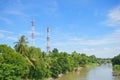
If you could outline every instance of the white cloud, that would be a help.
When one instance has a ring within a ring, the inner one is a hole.
[[[97,56],[98,57],[113,57],[113,56],[118,54],[120,50],[120,45],[119,47],[120,41],[120,29],[117,29],[112,32],[112,33],[104,35],[104,36],[98,39],[85,39],[81,37],[77,37],[71,36],[71,37],[67,35],[65,38],[65,34],[63,38],[62,36],[60,41],[53,41],[51,45],[52,47],[56,47],[60,49],[61,51],[66,50],[68,52],[72,52],[70,51],[76,50],[76,51],[81,53],[85,53],[89,55],[93,55],[93,54]]]
[[[4,22],[9,25],[13,25],[13,24],[12,20],[9,19],[4,17],[0,17],[0,20]]]
[[[107,20],[105,22],[106,25],[111,26],[120,26],[120,5],[114,8],[115,9],[109,10],[109,11],[107,15]]]
[[[93,40],[87,39],[88,40],[80,38],[79,37],[71,38],[71,42],[72,42],[77,45],[92,45],[90,46],[96,45],[100,45],[111,44],[120,43],[120,29],[115,30],[113,33],[112,33],[105,35],[103,38],[99,39],[91,39]]]
[[[94,51],[96,50],[92,48],[85,48],[81,50],[83,51],[81,52],[85,52]]]
[[[68,46],[70,44],[60,42],[56,42],[51,44],[53,46],[60,46],[58,47],[63,46]]]
[[[15,37],[13,37],[14,32],[6,30],[0,30],[0,33],[3,33],[1,34],[0,35],[0,38],[2,38],[5,40],[15,40],[13,41],[19,40]],[[4,37],[5,38],[3,38],[3,37]]]
[[[19,39],[15,37],[7,37],[8,41],[9,40],[17,41]]]
[[[112,46],[112,47],[98,48],[92,49],[90,48],[82,49],[81,52],[86,53],[88,55],[94,55],[98,57],[106,57],[104,58],[110,57],[114,57],[116,55],[120,54],[119,50],[120,52],[120,50],[119,46],[114,47],[116,46]]]
[[[5,4],[8,4],[6,6],[2,5],[5,6],[1,9],[0,13],[1,17],[0,15],[0,21],[1,21],[11,26],[15,26],[15,22],[14,24],[15,20],[16,20],[19,19],[19,21],[21,17],[24,22],[28,17],[29,19],[29,15],[25,14],[25,12],[23,11],[25,7],[22,7],[25,5],[22,5],[21,0],[17,0],[13,1],[8,0]],[[17,19],[13,20],[15,19],[11,19],[14,17]],[[4,4],[3,2],[2,4]]]
[[[68,39],[64,39],[67,41],[63,42],[58,42],[54,43],[54,47],[55,45],[58,46],[95,46],[108,45],[113,44],[120,43],[120,29],[118,29],[113,32],[113,33],[105,35],[105,36],[100,39],[86,39],[79,37],[72,37]]]
[[[13,34],[13,32],[5,30],[0,30],[0,32],[4,33]]]
[[[30,17],[23,12],[18,9],[10,9],[6,11],[5,12],[5,13],[15,15],[23,17]]]

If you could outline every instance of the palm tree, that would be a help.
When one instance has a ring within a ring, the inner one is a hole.
[[[27,40],[23,34],[18,41],[19,42],[15,42],[16,45],[14,47],[16,52],[17,52],[23,55],[30,65],[35,68],[35,66],[31,60],[28,56],[29,48],[27,44],[29,42],[25,41]]]
[[[18,42],[15,42],[16,44],[14,48],[15,48],[16,52],[17,52],[23,55],[26,55],[29,49],[28,48],[27,42],[28,43],[26,40],[25,36],[23,36],[25,35],[21,36]]]

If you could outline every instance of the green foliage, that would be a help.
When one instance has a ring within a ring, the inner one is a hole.
[[[113,71],[113,75],[119,75],[120,73],[120,54],[116,56],[112,59],[113,69],[114,73]]]
[[[11,65],[13,64],[8,64],[4,63],[0,65],[0,79],[3,80],[12,80],[10,79],[14,80],[18,79],[18,80],[22,79],[19,77],[22,77],[18,74],[16,74],[15,69],[19,68],[15,66]],[[17,76],[16,77],[16,75],[17,75]],[[18,75],[19,75],[19,76],[18,77]]]
[[[42,56],[41,51],[39,48],[31,47],[30,46],[29,51],[26,56],[28,57],[30,61],[34,66],[37,65],[37,64],[39,60]]]
[[[29,76],[30,79],[37,79],[35,80],[39,79],[43,79],[50,76],[50,70],[47,69],[47,64],[45,60],[46,57],[45,54],[43,59],[42,55],[43,57],[41,50],[39,48],[31,47],[30,46],[29,51],[27,55],[27,56],[31,62],[35,67],[33,68],[34,67],[30,67],[30,71]]]
[[[0,56],[0,63],[3,63],[4,61],[4,59],[1,53]]]
[[[75,51],[72,53],[73,60],[74,58],[74,63],[75,67],[78,67],[80,64],[80,66],[84,66],[88,63],[89,57],[85,54],[80,54]]]
[[[80,63],[81,58],[80,54],[78,54],[75,50],[71,55],[73,58],[74,63],[74,67],[78,67]]]
[[[120,71],[120,65],[114,65],[113,68],[113,70],[118,71]]]
[[[51,51],[49,55],[54,58],[55,56],[56,58],[59,54],[57,47],[56,49],[55,47],[52,51],[52,53]]]
[[[22,36],[21,36],[18,42],[15,42],[16,44],[14,47],[16,51],[17,52],[23,55],[26,55],[28,51],[28,48],[27,43],[29,43],[25,40],[27,40],[24,35]]]
[[[81,54],[81,59],[79,63],[81,66],[85,66],[88,62],[88,56],[85,54]]]
[[[89,60],[87,60],[91,63],[96,63],[97,61],[97,57],[96,59],[95,55],[91,55],[90,57],[89,55]]]
[[[42,61],[38,64],[37,65],[35,68],[30,67],[32,68],[30,68],[29,79],[34,79],[36,80],[41,79],[39,80],[46,78],[44,77],[48,77],[49,71],[48,72],[45,66],[44,61]]]
[[[54,60],[51,65],[51,68],[50,69],[52,73],[51,76],[57,78],[60,73],[61,73],[62,69],[60,65],[59,65],[57,60]]]
[[[71,54],[69,54],[66,52],[59,52],[57,48],[55,48],[48,54],[44,53],[46,52],[41,52],[41,49],[39,48],[33,47],[35,46],[28,47],[27,43],[28,43],[25,37],[26,36],[21,36],[17,43],[16,41],[15,44],[16,42],[14,49],[15,47],[15,51],[10,47],[6,45],[0,45],[0,80],[20,80],[24,79],[33,80],[44,80],[45,78],[52,77],[57,78],[59,74],[69,72],[75,70],[73,69],[80,66],[84,66],[89,63],[94,63],[98,60],[97,59],[94,55],[88,57],[86,54],[82,54],[78,53],[75,51]],[[19,53],[16,53],[17,52]]]
[[[120,70],[120,54],[116,56],[112,59],[113,69],[115,72],[119,72]]]
[[[116,56],[112,59],[112,64],[115,65],[120,65],[120,54]]]
[[[26,62],[25,58],[19,54],[14,52],[14,50],[12,50],[9,46],[8,48],[5,44],[3,49],[0,49],[4,51],[4,53],[0,54],[0,60],[3,60],[1,61],[0,62],[0,79],[3,80],[8,80],[12,79],[13,80],[17,80],[15,79],[19,80],[26,77],[29,71],[29,68],[27,63]],[[5,52],[4,49],[6,49],[10,50],[12,52],[14,53],[7,52],[7,50]],[[2,45],[0,45],[0,46],[4,46]]]
[[[53,57],[51,67],[52,77],[58,77],[58,74],[63,73],[65,73],[71,71],[76,67],[80,66],[81,65],[82,66],[87,64],[88,62],[88,56],[87,56],[84,54],[80,54],[74,51],[72,54],[69,54],[65,52],[61,52],[59,53],[57,49],[53,51],[52,52],[51,54],[50,52],[50,56],[52,59]],[[51,55],[55,54],[53,55],[55,55],[54,57],[52,56]],[[56,52],[56,56],[55,53],[55,51]]]
[[[10,47],[4,44],[1,44],[0,47],[0,53],[9,53],[7,54],[11,53],[14,53],[15,51]]]

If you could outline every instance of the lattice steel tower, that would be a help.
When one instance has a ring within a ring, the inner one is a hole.
[[[34,46],[34,21],[33,18],[31,22],[32,24],[32,31],[31,35],[32,39],[32,46]]]
[[[50,49],[50,38],[49,31],[49,27],[47,27],[47,37],[46,39],[47,41],[46,51],[49,55]]]

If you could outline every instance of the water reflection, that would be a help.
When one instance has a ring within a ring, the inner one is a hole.
[[[112,72],[112,65],[110,64],[103,64],[103,65],[96,67],[90,68],[92,69],[87,69],[85,68],[83,69],[79,72],[78,73],[74,72],[68,73],[68,74],[63,76],[62,78],[58,79],[59,80],[120,80],[120,78],[116,77],[113,77]]]

